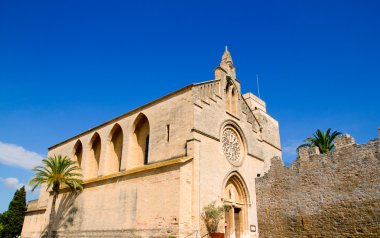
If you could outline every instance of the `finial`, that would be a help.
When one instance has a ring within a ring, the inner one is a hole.
[[[222,61],[229,62],[233,63],[232,62],[232,60],[229,50],[228,52],[228,47],[226,44],[225,49],[225,50],[222,57]]]

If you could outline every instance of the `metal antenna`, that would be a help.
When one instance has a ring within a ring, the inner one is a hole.
[[[259,84],[259,78],[258,74],[256,74],[257,84],[258,96],[260,99],[260,95]]]

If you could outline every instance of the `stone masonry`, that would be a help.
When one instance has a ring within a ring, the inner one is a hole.
[[[241,94],[241,84],[237,77],[230,53],[226,47],[219,65],[215,70],[215,79],[193,84],[187,86],[50,147],[48,151],[48,156],[60,155],[67,156],[78,163],[82,170],[84,185],[84,190],[74,196],[65,187],[61,188],[54,208],[52,205],[53,193],[45,187],[41,188],[39,199],[29,203],[23,226],[21,238],[39,238],[46,233],[51,211],[56,212],[56,218],[51,229],[61,238],[110,237],[161,237],[192,238],[207,237],[207,232],[202,218],[203,208],[213,202],[231,208],[217,230],[224,233],[226,238],[258,238],[256,204],[255,179],[257,174],[264,174],[269,168],[272,157],[282,155],[278,122],[267,113],[265,102],[251,93]]]
[[[354,144],[354,138],[348,135],[343,135],[335,140],[336,151],[326,154],[304,153],[307,158],[301,156],[288,167],[284,167],[282,159],[278,157],[273,157],[270,171],[264,176],[256,179],[257,202],[259,231],[260,237],[341,237],[380,237],[380,150],[379,139],[375,139],[364,145]],[[310,151],[310,147],[305,149]]]

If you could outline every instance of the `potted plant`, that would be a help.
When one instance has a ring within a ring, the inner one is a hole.
[[[227,207],[223,206],[216,206],[215,201],[209,204],[203,208],[202,218],[205,224],[207,231],[211,238],[224,238],[224,233],[217,233],[219,222],[223,219],[225,211],[227,210]]]

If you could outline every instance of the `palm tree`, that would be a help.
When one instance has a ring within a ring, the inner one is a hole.
[[[51,157],[42,161],[44,165],[42,166],[38,166],[32,169],[36,172],[34,177],[29,182],[32,187],[32,192],[38,185],[46,184],[48,191],[51,187],[53,191],[53,198],[52,205],[48,227],[48,238],[52,238],[52,224],[54,223],[55,213],[55,206],[56,200],[58,196],[60,187],[66,185],[72,192],[76,192],[83,189],[83,182],[81,179],[82,176],[80,172],[81,169],[77,166],[75,161],[71,160],[67,157],[62,157],[61,155],[55,156]]]
[[[310,142],[310,145],[313,146],[317,146],[322,154],[326,153],[333,150],[335,148],[333,143],[334,139],[342,133],[337,131],[333,131],[330,135],[331,129],[330,127],[326,132],[326,133],[318,129],[316,132],[317,133],[313,133],[313,137],[310,137],[304,140],[306,142]]]

